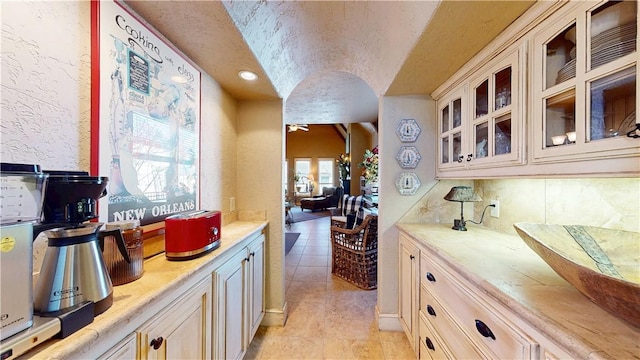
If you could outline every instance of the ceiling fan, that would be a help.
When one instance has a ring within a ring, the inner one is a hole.
[[[310,131],[309,130],[306,125],[291,124],[289,125],[288,126],[288,132],[294,132],[298,130],[306,131]]]

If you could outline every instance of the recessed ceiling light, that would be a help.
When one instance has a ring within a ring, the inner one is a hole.
[[[241,71],[237,74],[243,79],[249,81],[253,81],[257,79],[258,77],[256,74],[250,71]]]

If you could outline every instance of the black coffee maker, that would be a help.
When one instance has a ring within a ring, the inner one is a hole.
[[[35,232],[44,231],[48,238],[48,245],[43,261],[34,299],[34,311],[41,313],[48,313],[74,307],[87,301],[94,302],[94,314],[98,315],[108,309],[113,303],[113,289],[111,280],[103,259],[104,240],[105,236],[113,236],[125,261],[131,263],[120,229],[101,231],[102,223],[88,221],[98,217],[97,210],[97,200],[106,195],[107,177],[89,176],[87,172],[45,171],[49,177],[43,205],[43,223],[35,228]]]
[[[97,200],[107,194],[106,188],[108,181],[108,177],[103,177],[89,176],[88,172],[80,171],[45,171],[43,172],[49,175],[49,180],[43,206],[43,224],[50,224],[54,223],[65,224],[79,224],[97,218]]]

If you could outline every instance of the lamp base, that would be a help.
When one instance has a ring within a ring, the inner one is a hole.
[[[467,229],[465,226],[465,222],[460,220],[461,219],[454,219],[454,225],[452,228],[453,230],[462,231],[467,231]]]

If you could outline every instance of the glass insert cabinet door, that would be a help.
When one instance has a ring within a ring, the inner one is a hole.
[[[512,136],[511,115],[512,73],[512,66],[509,65],[492,74],[491,78],[483,81],[475,88],[473,94],[475,102],[474,114],[475,113],[473,138],[474,136],[474,146],[473,150],[475,159],[480,159],[498,155],[507,154],[511,152],[511,140]]]
[[[439,168],[458,167],[463,166],[463,120],[466,115],[464,96],[466,92],[464,86],[438,102],[439,132]]]
[[[523,124],[518,124],[518,119],[522,119],[518,114],[519,109],[517,99],[519,92],[519,62],[526,50],[526,45],[520,48],[511,50],[479,72],[478,76],[470,81],[471,93],[472,115],[470,132],[472,140],[469,151],[472,155],[472,159],[469,164],[470,167],[499,163],[513,163],[518,160],[517,148],[514,143],[518,138],[517,133],[524,128]]]
[[[534,80],[534,158],[539,159],[550,157],[589,157],[624,156],[632,153],[639,143],[628,138],[626,134],[635,130],[637,121],[636,112],[638,106],[637,89],[637,79],[638,56],[637,45],[638,1],[609,1],[597,3],[589,2],[579,3],[563,14],[548,20],[549,26],[535,38],[534,75],[543,75]],[[542,121],[541,127],[535,126],[536,121]],[[541,134],[536,133],[536,128],[543,130]]]

